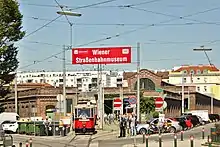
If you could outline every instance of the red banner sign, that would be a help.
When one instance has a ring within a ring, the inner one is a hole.
[[[73,48],[72,51],[72,64],[114,64],[127,63],[131,63],[131,47],[102,47],[98,48]]]

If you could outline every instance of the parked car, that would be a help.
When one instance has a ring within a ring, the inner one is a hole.
[[[137,124],[136,129],[137,129],[137,133],[140,134],[147,134],[148,133],[149,125],[148,123],[144,124]]]
[[[209,118],[211,122],[215,122],[216,120],[216,116],[213,114],[209,114]]]
[[[5,121],[2,123],[2,127],[5,132],[9,132],[16,133],[18,129],[18,123],[15,121]]]
[[[197,126],[201,124],[200,123],[199,119],[197,115],[191,115],[190,118],[191,116],[191,121],[193,125],[193,126]]]
[[[178,121],[173,120],[169,118],[165,118],[165,121],[171,125],[166,129],[168,130],[164,130],[171,133],[177,132],[182,130],[182,127],[180,126]],[[159,118],[157,118],[153,119],[150,123],[151,124],[153,124],[157,126],[159,121]]]
[[[179,124],[182,128],[182,130],[187,130],[188,126],[187,128],[186,119],[188,118],[184,117],[178,117],[174,118],[174,119],[179,122]]]
[[[193,126],[193,127],[199,125],[200,123],[198,117],[195,115],[184,115],[180,117],[185,117],[185,120],[188,119],[190,120]]]
[[[220,118],[219,114],[213,114],[215,118],[216,122],[220,120]]]
[[[200,125],[204,125],[205,123],[201,117],[199,116],[197,116],[199,120],[200,124]]]

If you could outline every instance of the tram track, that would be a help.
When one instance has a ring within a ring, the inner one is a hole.
[[[93,134],[89,135],[76,135],[63,147],[90,147],[91,141],[92,143],[93,137],[92,139]]]

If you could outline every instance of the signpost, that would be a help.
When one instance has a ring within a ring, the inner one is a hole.
[[[102,47],[98,48],[73,48],[72,51],[72,64],[114,64],[127,63],[131,63],[131,47]]]
[[[114,108],[114,110],[121,110],[122,104],[122,100],[118,98],[114,99],[114,104],[113,102]]]
[[[35,120],[36,122],[35,118],[36,120],[35,116],[36,118],[37,108],[32,108],[32,112],[34,115],[34,137],[35,135],[36,131],[36,127]]]
[[[163,105],[164,101],[162,97],[157,97],[155,100],[155,105],[156,109],[160,109]]]
[[[137,98],[135,96],[131,96],[130,95],[129,100],[130,105],[135,105],[137,102]]]
[[[163,89],[160,88],[156,88],[155,91],[161,93],[163,92]]]
[[[97,64],[98,66],[98,90],[99,88],[98,99],[99,103],[98,107],[98,111],[100,112],[99,116],[102,124],[101,125],[103,126],[103,119],[104,112],[103,107],[104,109],[103,102],[104,100],[102,92],[102,83],[101,79],[102,75],[101,68],[100,69],[99,66],[101,67],[102,64],[120,64],[131,63],[131,47],[127,46],[123,46],[119,47],[109,47],[89,48],[73,48],[72,51],[72,64],[81,64],[79,65],[87,64]],[[119,101],[116,100],[114,104],[114,109],[115,107],[118,111],[118,108],[122,108],[122,109],[119,109],[123,112],[122,101],[121,100]]]

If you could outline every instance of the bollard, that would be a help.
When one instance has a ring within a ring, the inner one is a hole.
[[[212,147],[212,141],[210,137],[208,140],[208,147]]]
[[[143,143],[145,143],[145,133],[143,133]]]
[[[175,133],[174,138],[174,147],[177,147],[177,135]]]
[[[146,147],[148,147],[148,137],[149,137],[147,133],[146,138]]]
[[[194,137],[192,135],[190,138],[190,147],[193,147],[194,145]]]
[[[29,144],[27,139],[26,143],[26,147],[29,147]]]
[[[162,147],[162,139],[160,134],[159,137],[159,147]]]
[[[181,141],[183,141],[183,131],[181,131]]]
[[[19,145],[19,147],[22,147],[22,142],[20,142]]]
[[[32,147],[32,139],[31,137],[29,141],[30,147]]]
[[[205,139],[205,131],[203,127],[202,132],[202,139]]]

